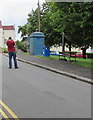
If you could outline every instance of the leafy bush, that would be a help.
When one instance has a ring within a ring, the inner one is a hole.
[[[23,52],[27,52],[27,42],[25,41],[18,41],[17,39],[16,44],[17,48],[22,50]]]
[[[4,53],[8,53],[8,49],[6,48],[2,48],[2,52]]]

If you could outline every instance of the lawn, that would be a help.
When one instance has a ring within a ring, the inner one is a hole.
[[[76,62],[71,62],[71,64],[75,64],[75,65],[87,68],[92,68],[93,70],[93,59],[87,59],[89,58],[85,59],[81,58],[77,58],[76,57]],[[38,56],[35,57],[40,57],[41,58],[55,60],[59,60],[59,57],[59,56],[54,55],[50,55],[50,57]],[[27,55],[30,53],[23,53],[25,52],[22,53],[20,54]],[[69,61],[69,57],[65,57],[68,61]],[[72,61],[75,60],[74,58],[71,58]],[[64,57],[60,57],[62,59]]]
[[[87,68],[92,68],[93,70],[93,59],[89,59],[77,58],[77,62],[73,62],[72,64],[73,64]]]
[[[85,59],[81,58],[77,58],[76,57],[76,62],[71,62],[71,64],[75,64],[75,65],[87,68],[93,68],[93,59],[87,59],[89,58]],[[38,56],[36,57],[39,57],[47,59],[55,60],[59,60],[59,58],[59,56],[54,55],[50,55],[50,57]],[[65,58],[69,61],[69,59],[70,58],[66,57]],[[71,60],[75,60],[74,58],[71,58]],[[62,57],[60,57],[60,58],[64,58]]]

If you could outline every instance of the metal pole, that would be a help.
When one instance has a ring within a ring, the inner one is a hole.
[[[40,9],[39,0],[38,1],[38,32],[40,32]]]
[[[64,51],[65,47],[64,36],[64,31],[62,34],[62,52],[64,55],[65,49]]]

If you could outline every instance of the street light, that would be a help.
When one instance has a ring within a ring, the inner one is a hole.
[[[40,32],[40,9],[39,0],[38,1],[38,32]]]

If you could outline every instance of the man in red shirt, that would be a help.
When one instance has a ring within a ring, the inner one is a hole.
[[[9,58],[9,67],[11,70],[12,66],[12,58],[13,56],[14,64],[15,68],[18,68],[17,63],[16,56],[15,43],[12,39],[13,38],[9,37],[9,40],[6,41],[6,45],[8,46]]]

